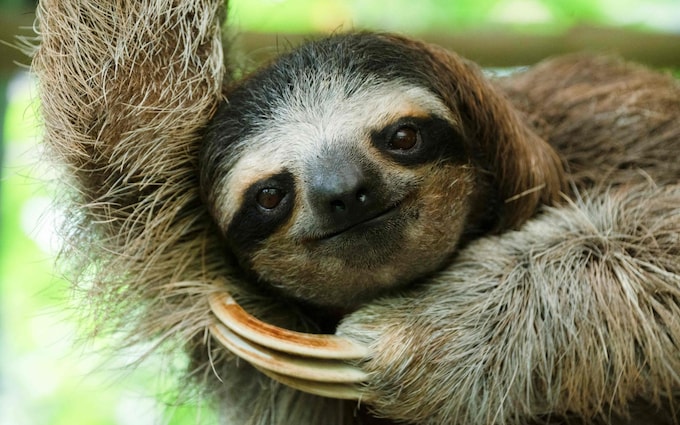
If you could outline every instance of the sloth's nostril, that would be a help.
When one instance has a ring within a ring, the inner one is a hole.
[[[334,200],[330,202],[331,207],[331,211],[334,212],[341,212],[346,210],[346,206],[344,202],[340,200]]]

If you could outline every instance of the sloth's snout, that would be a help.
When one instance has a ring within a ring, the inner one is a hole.
[[[323,166],[318,167],[312,175],[309,191],[309,200],[319,221],[330,232],[339,232],[355,225],[373,218],[384,209],[378,199],[379,195],[376,191],[376,186],[369,175],[365,172],[359,164],[346,162],[339,164],[328,163]]]

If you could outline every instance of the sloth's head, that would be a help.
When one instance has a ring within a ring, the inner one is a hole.
[[[480,233],[517,226],[534,213],[538,205],[555,201],[563,183],[560,161],[546,143],[537,137],[473,65],[437,47],[393,36],[361,33],[335,36],[307,44],[283,56],[226,90],[226,96],[208,129],[201,154],[201,185],[206,202],[233,255],[245,269],[288,295],[321,305],[350,307],[438,269],[449,260],[461,242]]]

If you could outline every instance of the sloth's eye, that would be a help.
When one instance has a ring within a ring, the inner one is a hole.
[[[392,136],[389,142],[391,148],[401,150],[408,150],[412,148],[417,144],[418,140],[418,131],[411,127],[405,126],[399,128]]]
[[[259,191],[256,198],[257,202],[262,208],[269,209],[273,209],[277,207],[280,203],[285,195],[285,191],[275,188],[264,188]]]

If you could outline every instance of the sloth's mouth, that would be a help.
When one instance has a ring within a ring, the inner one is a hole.
[[[374,215],[369,217],[362,221],[354,223],[336,231],[324,235],[317,240],[321,241],[330,240],[342,235],[349,234],[354,234],[365,231],[380,225],[399,214],[399,212],[402,201],[398,201],[386,209],[381,211]]]

